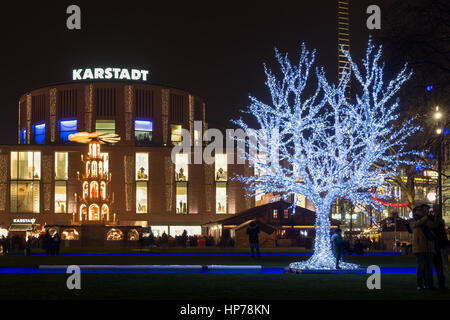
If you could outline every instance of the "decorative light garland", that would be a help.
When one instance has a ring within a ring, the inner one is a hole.
[[[380,62],[381,46],[376,50],[370,39],[361,70],[346,50],[341,48],[348,60],[351,72],[360,88],[360,93],[355,93],[352,99],[347,99],[346,90],[351,73],[344,74],[339,84],[330,84],[326,78],[323,68],[316,68],[317,86],[315,92],[308,96],[304,92],[310,77],[310,70],[314,63],[315,51],[311,53],[302,44],[299,62],[294,66],[286,56],[274,50],[280,66],[282,77],[278,78],[264,65],[266,80],[272,99],[269,105],[250,95],[251,104],[245,112],[257,119],[259,130],[252,130],[242,118],[234,122],[247,132],[251,138],[258,138],[258,153],[245,152],[245,157],[259,174],[254,176],[237,176],[237,180],[245,183],[252,195],[271,192],[281,194],[283,199],[300,194],[312,201],[316,208],[316,213],[314,253],[309,260],[290,264],[291,269],[333,269],[337,266],[331,247],[329,213],[333,201],[344,195],[356,206],[363,204],[381,209],[387,203],[373,196],[372,190],[382,186],[393,177],[400,165],[420,165],[417,161],[406,160],[407,157],[422,155],[419,151],[405,151],[406,139],[420,129],[409,120],[397,131],[392,122],[398,119],[398,100],[391,101],[404,83],[412,76],[405,66],[389,84],[384,85],[384,64]],[[356,269],[358,265],[343,262],[339,265],[343,269]],[[391,150],[397,151],[392,155]]]

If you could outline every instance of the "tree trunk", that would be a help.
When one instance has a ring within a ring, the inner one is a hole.
[[[291,263],[290,266],[291,269],[336,269],[336,260],[332,252],[331,237],[330,233],[331,231],[330,214],[331,202],[323,201],[319,203],[315,203],[316,211],[315,234],[314,253],[307,261]],[[340,267],[343,269],[354,269],[358,267],[357,265],[346,263],[340,263]]]

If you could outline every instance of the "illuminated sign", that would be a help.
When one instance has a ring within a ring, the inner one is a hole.
[[[131,70],[124,68],[88,68],[84,69],[73,69],[73,80],[90,80],[103,79],[126,80],[143,81],[147,81],[148,70],[131,69]]]
[[[438,176],[438,172],[431,170],[425,170],[424,172],[423,170],[423,175],[424,177],[428,177],[437,178]]]
[[[34,219],[13,219],[13,223],[31,223],[31,224],[35,223],[36,219],[32,218]]]

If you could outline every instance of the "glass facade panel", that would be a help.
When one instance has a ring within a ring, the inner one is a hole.
[[[38,181],[11,181],[10,187],[11,195],[11,212],[18,213],[39,213],[39,198],[40,186]]]
[[[58,213],[67,213],[67,190],[66,181],[55,181],[55,212]]]
[[[170,125],[171,133],[171,139],[172,145],[177,145],[181,143],[182,141],[182,126],[180,125]]]
[[[69,139],[69,135],[71,134],[75,134],[77,131],[77,120],[65,120],[59,122],[60,136],[60,142],[64,144],[68,144],[72,143]]]
[[[66,152],[55,152],[55,179],[58,180],[67,180],[68,178],[68,153]]]
[[[152,141],[153,125],[152,121],[136,120],[135,121],[135,141],[136,145],[150,145]]]
[[[215,180],[218,181],[227,181],[227,155],[225,154],[216,154],[215,157]]]
[[[144,180],[144,181],[148,180],[149,165],[148,160],[148,153],[136,153],[136,167],[135,165],[136,171],[136,180]]]
[[[216,182],[216,213],[227,213],[227,183],[225,182]]]
[[[110,134],[114,134],[115,132],[115,120],[96,120],[96,126],[95,128],[96,132],[100,132]]]
[[[176,182],[176,213],[179,214],[187,214],[188,212],[187,199],[188,201],[187,192],[187,182]]]
[[[35,144],[44,144],[45,142],[45,124],[36,124],[38,125],[33,125],[34,136],[34,140]]]
[[[136,212],[139,213],[147,213],[148,208],[147,183],[148,182],[136,182]]]
[[[175,180],[178,181],[188,181],[188,154],[184,154],[180,153],[175,155],[175,162],[176,160],[175,167]]]

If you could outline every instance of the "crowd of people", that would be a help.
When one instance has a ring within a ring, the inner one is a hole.
[[[11,249],[16,250],[24,250],[27,256],[31,255],[33,249],[37,249],[40,248],[44,249],[47,256],[55,256],[59,254],[61,239],[58,233],[54,233],[52,237],[47,229],[46,234],[42,234],[37,237],[30,235],[27,237],[20,237],[16,235],[11,237],[9,236],[5,237],[4,235],[0,240],[0,246],[1,246],[3,255],[10,253]]]

